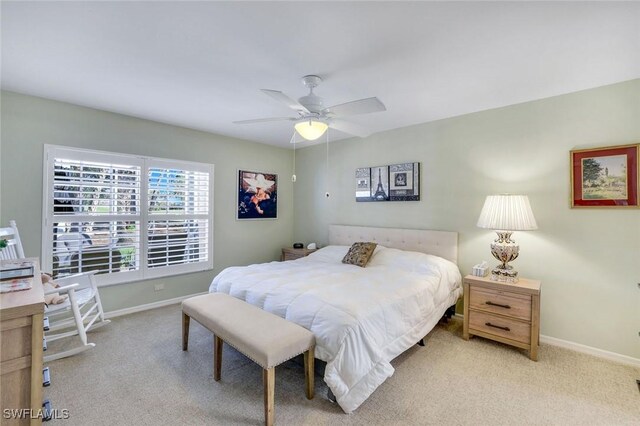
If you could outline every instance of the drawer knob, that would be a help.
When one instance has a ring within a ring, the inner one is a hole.
[[[509,327],[505,327],[492,324],[490,322],[486,322],[485,325],[491,327],[504,330],[505,331],[510,331],[510,329]]]
[[[511,306],[509,305],[495,303],[490,301],[486,301],[485,304],[487,305],[499,307],[507,309],[511,309]]]

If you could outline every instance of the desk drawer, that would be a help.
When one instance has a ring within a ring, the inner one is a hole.
[[[506,318],[482,312],[469,310],[469,328],[516,341],[530,345],[531,329],[531,324],[513,319]]]
[[[530,321],[531,319],[531,296],[529,295],[507,292],[484,288],[471,287],[470,292],[470,308],[503,315]]]
[[[3,324],[4,329],[0,331],[0,351],[1,361],[5,361],[23,357],[30,355],[32,351],[31,346],[31,317],[24,317],[5,321]],[[14,323],[18,326],[14,328],[7,328]]]

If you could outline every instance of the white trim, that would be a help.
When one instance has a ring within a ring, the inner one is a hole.
[[[635,367],[640,367],[640,359],[632,357],[577,343],[545,335],[540,335],[540,343],[542,343],[567,349],[577,352],[594,356],[599,358],[608,360]],[[464,315],[457,313],[454,315],[462,320],[464,319]]]
[[[105,312],[105,318],[109,319],[130,314],[144,311],[167,306],[179,303],[191,297],[207,294],[209,292],[202,292],[200,293],[191,294],[169,299],[163,300],[146,304],[121,309],[107,312]]]
[[[640,359],[616,353],[585,345],[545,335],[540,335],[540,342],[543,343],[591,355],[600,358],[636,367],[640,367]]]

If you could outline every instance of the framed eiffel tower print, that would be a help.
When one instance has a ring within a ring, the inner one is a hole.
[[[356,201],[361,202],[398,201],[420,201],[420,195],[419,187],[420,179],[420,170],[419,163],[405,163],[386,166],[381,166],[361,168],[356,169],[355,178],[356,176]]]
[[[383,166],[381,167],[372,167],[371,170],[371,201],[389,201],[389,166]]]

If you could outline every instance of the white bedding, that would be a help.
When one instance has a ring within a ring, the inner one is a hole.
[[[227,268],[215,277],[209,291],[226,293],[294,322],[312,331],[316,337],[316,357],[327,362],[324,379],[336,397],[338,403],[346,413],[352,412],[382,383],[393,374],[392,359],[413,345],[433,328],[448,307],[454,304],[462,293],[460,272],[455,264],[439,257],[378,246],[370,262],[365,268],[340,263],[349,246],[328,246],[306,257],[294,261],[269,263]]]

